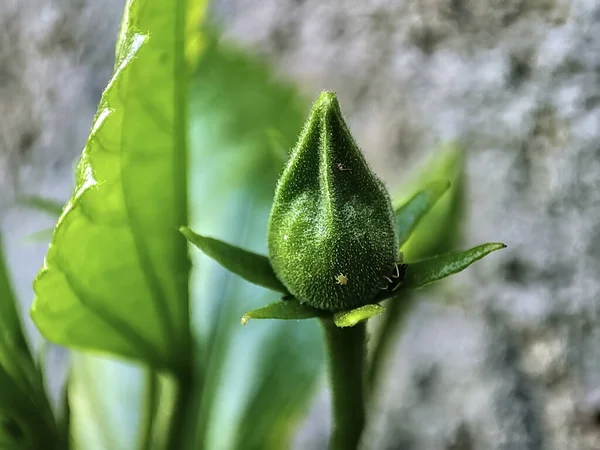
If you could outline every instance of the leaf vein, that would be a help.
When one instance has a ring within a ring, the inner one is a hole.
[[[98,300],[90,302],[85,299],[95,297],[76,281],[62,265],[57,259],[54,263],[58,271],[63,274],[68,285],[71,290],[79,300],[80,304],[94,314],[107,325],[122,335],[133,344],[140,353],[149,361],[154,361],[155,363],[162,364],[163,358],[158,353],[150,340],[125,321],[108,310],[99,306],[104,302]]]

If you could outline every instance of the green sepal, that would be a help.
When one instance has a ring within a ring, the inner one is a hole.
[[[451,275],[461,272],[472,264],[494,251],[506,248],[506,245],[502,243],[487,243],[472,248],[468,250],[453,252],[412,263],[408,263],[403,283],[397,291],[393,292],[385,292],[378,297],[378,301],[397,296],[401,292],[407,289],[417,289],[436,282]]]
[[[408,201],[394,210],[396,229],[398,235],[399,245],[400,249],[405,242],[406,243],[422,218],[429,212],[441,197],[450,187],[450,181],[446,180],[439,180],[430,183],[417,193]]]
[[[295,299],[292,298],[285,301],[280,301],[270,304],[258,309],[245,313],[241,319],[241,324],[244,325],[251,319],[269,319],[292,320],[299,320],[323,317],[331,314],[324,311],[302,304]]]
[[[203,236],[195,233],[189,227],[181,226],[180,231],[187,240],[208,256],[216,261],[225,268],[252,283],[272,290],[278,292],[286,294],[287,290],[283,284],[279,281],[275,274],[267,257],[263,255],[257,254],[213,238]]]
[[[339,312],[334,314],[333,319],[336,326],[342,328],[355,326],[359,323],[381,314],[385,311],[384,307],[378,304],[368,304],[352,310]]]

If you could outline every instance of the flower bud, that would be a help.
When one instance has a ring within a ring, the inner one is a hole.
[[[358,307],[372,302],[385,282],[385,278],[394,266],[398,252],[392,207],[388,193],[384,185],[371,170],[353,138],[343,117],[335,93],[323,92],[315,103],[298,141],[277,186],[269,223],[268,241],[270,261],[277,276],[290,292],[301,302],[320,309],[334,312]]]

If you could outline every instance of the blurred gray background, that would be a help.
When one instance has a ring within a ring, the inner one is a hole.
[[[600,135],[600,2],[596,0],[405,0],[401,1],[221,0],[213,4],[212,19],[222,23],[228,36],[273,62],[280,74],[293,78],[311,98],[323,89],[336,90],[353,129],[375,170],[392,186],[437,143],[456,138],[467,144],[467,214],[462,247],[499,239],[509,247],[449,281],[445,298],[424,297],[412,313],[398,342],[368,428],[369,449],[532,449],[600,449]],[[123,0],[4,0],[0,5],[0,220],[18,293],[22,299],[31,299],[31,282],[43,259],[45,245],[23,245],[26,235],[53,224],[51,219],[13,204],[17,195],[33,193],[64,200],[71,193],[73,164],[84,144],[101,92],[112,71],[114,41],[123,5]],[[297,449],[322,448],[327,431],[327,395],[321,394],[296,441]]]

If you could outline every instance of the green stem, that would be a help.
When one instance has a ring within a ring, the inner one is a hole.
[[[194,400],[194,372],[191,365],[185,367],[176,374],[177,384],[177,391],[169,428],[168,443],[166,448],[171,449],[184,450],[190,445],[188,437],[191,413],[193,408]]]
[[[69,397],[69,379],[67,379],[64,387],[64,391],[62,394],[62,410],[58,419],[57,417],[57,450],[69,450],[71,446],[71,413]]]
[[[328,366],[332,399],[333,421],[333,429],[330,441],[330,450],[353,450],[357,448],[365,423],[365,388],[366,338],[366,323],[360,323],[353,327],[343,328],[338,328],[331,319],[322,319],[321,322],[324,333],[325,341],[328,357]]]
[[[369,391],[372,392],[381,378],[386,358],[389,354],[391,347],[398,335],[399,331],[408,312],[410,311],[413,301],[411,297],[407,294],[406,298],[393,298],[389,300],[387,305],[383,323],[379,329],[376,340],[372,347],[372,354],[369,367],[368,376],[368,381]]]
[[[158,378],[154,370],[148,368],[146,375],[146,398],[144,408],[145,414],[142,432],[142,440],[140,446],[140,450],[149,450],[153,447],[154,426],[158,405]]]

